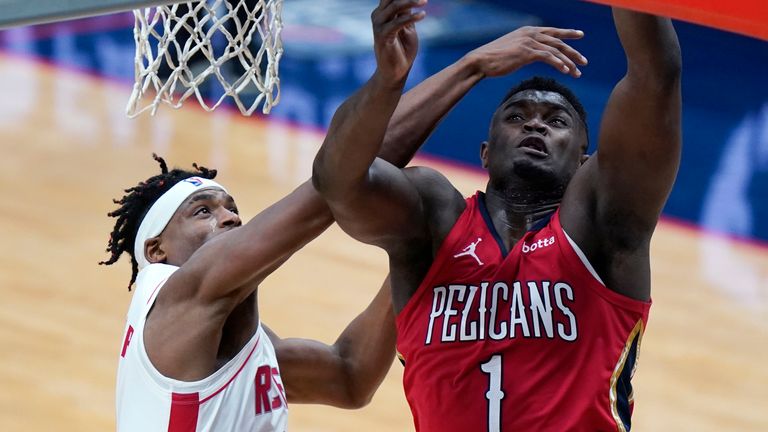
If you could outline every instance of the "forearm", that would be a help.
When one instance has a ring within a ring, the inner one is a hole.
[[[357,407],[366,405],[380,385],[392,365],[396,349],[396,339],[395,316],[391,300],[391,287],[387,278],[377,295],[368,307],[346,327],[333,346],[345,366],[346,386],[349,395]]]
[[[306,181],[286,196],[262,211],[241,227],[220,234],[207,243],[191,256],[180,271],[201,289],[199,294],[212,300],[230,296],[237,303],[252,293],[255,286],[274,271],[294,253],[323,232],[333,223],[333,217],[326,202],[314,188],[310,182]],[[258,241],[266,238],[270,241]],[[233,255],[239,259],[233,260]]]
[[[388,278],[370,305],[348,325],[333,345],[328,345],[318,341],[303,339],[281,339],[270,330],[266,329],[275,347],[289,403],[320,403],[348,409],[361,407],[367,404],[386,375],[394,359],[396,335]]]
[[[678,39],[670,19],[622,9],[614,8],[613,13],[616,28],[628,61],[628,78],[651,78],[658,82],[660,77],[666,81],[675,81],[679,79],[681,67],[681,55]]]
[[[363,180],[370,166],[381,149],[385,131],[402,93],[403,82],[395,83],[385,82],[377,72],[365,85],[339,107],[334,116],[325,139],[316,157],[313,168],[313,181],[316,188],[327,197],[342,194]]]
[[[389,123],[379,157],[399,167],[406,165],[445,116],[468,91],[484,77],[477,63],[478,59],[470,53],[455,63],[427,79],[403,95]]]
[[[680,48],[670,20],[639,13],[614,9],[616,27],[627,57],[628,69],[626,76],[616,85],[603,111],[597,155],[584,164],[580,182],[585,184],[580,200],[595,200],[594,215],[591,221],[592,227],[602,232],[600,251],[613,250],[619,246],[625,250],[641,250],[651,235],[674,182],[680,160],[681,134]],[[632,298],[647,298],[647,289],[634,292]],[[615,226],[620,228],[606,231],[605,226]]]

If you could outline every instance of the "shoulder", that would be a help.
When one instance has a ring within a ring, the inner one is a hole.
[[[421,198],[427,217],[430,234],[434,248],[440,245],[465,209],[467,204],[465,199],[443,174],[434,169],[426,167],[410,167],[403,170],[406,175],[415,186]]]
[[[150,296],[155,295],[153,308],[157,310],[184,309],[194,305],[199,306],[210,303],[210,299],[201,295],[204,278],[201,270],[205,268],[204,260],[194,256],[179,267],[165,264],[152,264],[141,271],[140,275],[144,272],[148,272],[148,280],[152,278],[152,283],[146,285],[149,291],[156,291],[155,294],[146,293]]]
[[[144,268],[138,273],[135,286],[138,294],[152,295],[152,291],[156,290],[160,285],[165,283],[180,267],[159,263],[153,263]]]
[[[575,241],[589,250],[598,250],[608,254],[646,249],[659,216],[655,214],[650,218],[624,206],[615,205],[615,197],[604,188],[599,189],[599,156],[597,151],[576,173],[568,186],[560,208],[560,217],[563,228],[573,237]],[[631,196],[631,200],[642,200],[643,196]]]
[[[463,196],[459,192],[443,174],[436,170],[428,167],[417,166],[403,169],[404,173],[417,189],[425,204],[436,204],[456,206],[463,210],[465,203]]]
[[[150,264],[139,272],[136,282],[133,288],[133,293],[127,315],[130,322],[137,323],[147,316],[148,313],[152,308],[158,295],[163,289],[170,277],[174,274],[178,267],[164,264]]]

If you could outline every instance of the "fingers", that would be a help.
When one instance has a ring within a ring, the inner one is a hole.
[[[380,4],[379,8],[385,16],[383,17],[386,19],[398,14],[404,9],[420,7],[426,5],[427,0],[383,0]]]
[[[565,29],[550,27],[537,27],[536,29],[540,32],[547,35],[560,39],[580,39],[584,36],[584,32],[580,30],[572,29]]]
[[[393,0],[388,6],[382,9],[383,19],[389,21],[394,17],[398,17],[402,15],[415,15],[424,14],[423,10],[415,12],[411,9],[426,6],[428,0]]]
[[[564,48],[559,48],[553,45],[558,45],[552,41],[553,46],[536,40],[529,48],[531,50],[532,58],[550,65],[562,73],[569,74],[576,78],[580,77],[581,73],[575,61],[564,52]],[[571,54],[578,58],[582,56],[573,50],[575,54]]]
[[[541,34],[537,39],[540,42],[555,48],[575,63],[582,65],[588,65],[588,60],[582,54],[560,39],[545,34]]]
[[[538,48],[538,49],[550,52],[562,62],[568,69],[565,73],[568,73],[577,78],[581,76],[581,72],[578,68],[578,65],[586,65],[588,62],[584,56],[561,40],[542,34],[537,37],[538,41],[542,46]]]
[[[386,36],[391,36],[397,33],[401,29],[423,19],[427,14],[423,11],[414,11],[413,8],[424,6],[428,0],[382,0],[377,9],[372,12],[372,19],[375,31],[381,35]]]
[[[531,49],[531,55],[534,59],[548,64],[562,73],[569,74],[575,77],[579,77],[581,73],[571,61],[566,59],[555,50],[542,44],[538,49]]]
[[[409,11],[406,13],[398,15],[391,21],[383,25],[382,32],[385,35],[394,35],[402,29],[411,26],[417,22],[420,21],[426,16],[426,12],[422,11],[415,12]]]
[[[583,31],[572,29],[564,29],[549,27],[529,27],[524,29],[529,37],[535,41],[531,47],[536,51],[540,61],[546,62],[563,73],[567,73],[576,78],[581,77],[581,72],[577,65],[585,65],[589,62],[583,55],[562,40],[563,39],[578,39],[584,36]],[[542,52],[548,55],[541,55]]]
[[[575,62],[583,65],[587,65],[587,59],[577,51],[561,40],[564,39],[578,39],[583,37],[583,32],[579,30],[568,30],[553,28],[539,28],[537,34],[534,38],[538,41],[554,47],[562,52]]]
[[[377,73],[389,81],[403,83],[409,72],[418,49],[418,39],[415,29],[415,23],[423,19],[427,14],[423,11],[416,11],[415,8],[425,5],[428,0],[382,0],[371,16],[374,34],[374,50],[377,61]]]

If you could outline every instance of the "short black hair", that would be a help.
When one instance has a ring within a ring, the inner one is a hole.
[[[521,82],[510,90],[500,102],[499,107],[500,107],[516,94],[528,90],[532,90],[545,91],[557,93],[564,97],[575,110],[581,119],[586,131],[588,132],[587,123],[587,115],[585,110],[578,98],[569,88],[552,78],[535,76]]]
[[[102,265],[110,265],[118,261],[121,255],[125,252],[131,256],[132,266],[132,275],[128,286],[129,292],[136,279],[138,272],[138,264],[134,254],[134,245],[139,226],[149,210],[156,200],[180,181],[194,176],[210,179],[215,178],[217,171],[193,164],[194,172],[175,168],[169,171],[165,160],[153,153],[154,160],[159,162],[161,173],[139,183],[135,186],[124,190],[125,194],[120,200],[114,198],[113,202],[121,206],[107,215],[111,217],[117,218],[106,249],[111,255],[109,259],[98,263]]]

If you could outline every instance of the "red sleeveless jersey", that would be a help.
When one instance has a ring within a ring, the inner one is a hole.
[[[605,287],[582,253],[560,226],[559,212],[555,212],[545,226],[529,231],[507,254],[485,207],[483,193],[467,198],[467,206],[442,244],[424,280],[397,318],[398,350],[405,365],[404,386],[417,431],[442,432],[511,431],[629,431],[633,402],[631,381],[650,304],[625,297]]]

